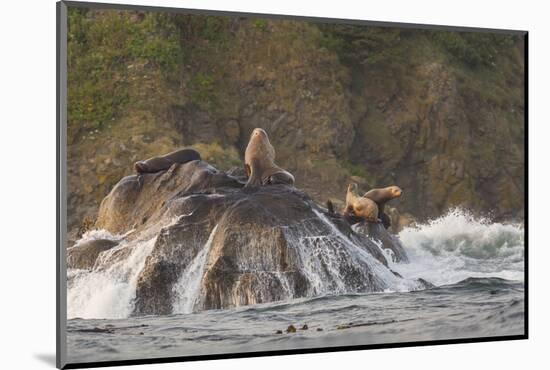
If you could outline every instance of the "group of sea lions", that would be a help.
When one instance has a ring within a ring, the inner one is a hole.
[[[289,172],[281,168],[275,164],[275,150],[271,144],[266,131],[260,128],[255,128],[252,132],[245,153],[245,159],[244,168],[248,180],[244,187],[249,187],[279,184],[293,185],[295,181],[294,176]],[[201,156],[196,150],[187,148],[175,151],[161,156],[157,156],[141,161],[134,163],[134,168],[137,174],[154,173],[169,169],[172,165],[177,163],[182,164],[195,160],[201,160]]]
[[[247,178],[246,187],[253,187],[279,184],[294,185],[295,179],[293,175],[275,164],[275,149],[271,144],[266,131],[260,128],[255,128],[252,132],[244,156],[244,167]],[[357,195],[357,184],[351,183],[348,187],[346,195],[346,204],[343,211],[343,216],[349,223],[356,223],[361,221],[374,222],[382,222],[387,229],[390,225],[390,218],[384,211],[384,207],[387,202],[402,195],[402,190],[396,186],[372,189],[362,196]],[[139,161],[134,164],[135,171],[140,175],[146,173],[153,173],[166,170],[176,163],[182,164],[195,160],[201,160],[200,154],[193,149],[181,149],[162,156],[157,156],[143,161]],[[335,213],[333,203],[328,200],[327,205],[329,212]]]
[[[357,194],[357,183],[349,183],[346,195],[346,204],[343,213],[344,218],[353,224],[361,221],[374,222],[381,222],[387,230],[391,225],[391,219],[384,211],[386,203],[391,200],[400,197],[404,191],[397,186],[391,186],[383,188],[374,188],[367,192],[362,197]],[[332,202],[329,200],[327,203],[327,207],[331,213],[335,213]]]

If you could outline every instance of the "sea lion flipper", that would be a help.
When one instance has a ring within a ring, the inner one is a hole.
[[[259,165],[257,161],[254,158],[248,166],[250,170],[250,174],[247,182],[244,187],[250,187],[261,186],[262,184],[261,172],[259,170]]]
[[[295,181],[294,176],[290,173],[287,171],[279,171],[281,172],[277,172],[269,177],[267,181],[266,180],[267,184],[276,184],[293,185]]]
[[[329,214],[335,214],[334,206],[331,200],[327,200],[326,203],[327,209]]]
[[[385,228],[386,229],[388,229],[391,225],[391,220],[389,216],[384,212],[383,212],[379,214],[379,219],[380,217],[381,222]]]

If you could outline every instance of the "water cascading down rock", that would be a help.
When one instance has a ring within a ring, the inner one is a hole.
[[[125,237],[113,250],[101,251],[93,264],[88,259],[86,265],[94,271],[106,271],[120,265],[127,259],[143,258],[142,262],[134,264],[133,289],[131,315],[184,313],[201,310],[225,308],[295,298],[329,294],[421,289],[423,282],[403,279],[389,269],[383,248],[392,249],[393,258],[404,260],[407,256],[399,243],[394,243],[383,227],[355,226],[353,230],[344,219],[315,204],[309,196],[293,186],[277,185],[243,188],[246,179],[217,170],[204,161],[197,160],[184,164],[174,164],[168,171],[124,177],[103,201],[99,211],[96,227]],[[135,248],[150,248],[141,253]],[[132,276],[128,272],[120,276]]]

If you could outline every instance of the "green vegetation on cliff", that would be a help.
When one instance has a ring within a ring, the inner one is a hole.
[[[102,198],[121,177],[132,173],[132,162],[185,146],[194,146],[206,160],[223,170],[240,165],[250,131],[255,127],[266,128],[277,151],[277,162],[295,174],[298,185],[320,202],[330,199],[343,199],[347,182],[353,179],[364,189],[396,183],[406,192],[395,206],[418,217],[434,217],[449,207],[460,205],[501,218],[523,217],[523,108],[523,38],[515,35],[417,30],[275,20],[104,10],[69,9],[68,66],[69,228],[77,227],[85,216],[93,216]]]

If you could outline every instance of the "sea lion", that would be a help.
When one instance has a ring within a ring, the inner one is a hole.
[[[364,198],[370,199],[376,203],[378,207],[378,219],[379,217],[387,230],[391,225],[391,219],[384,211],[385,206],[386,202],[401,196],[403,192],[402,189],[397,186],[388,186],[390,187],[372,189],[363,195]]]
[[[251,136],[245,152],[245,162],[244,167],[248,180],[245,187],[257,186],[275,184],[280,184],[293,185],[295,181],[294,176],[287,171],[279,167],[274,163],[275,157],[275,151],[269,140],[266,131],[260,128],[255,128],[252,132]]]
[[[143,161],[139,161],[134,164],[134,169],[138,174],[149,173],[153,173],[166,170],[170,168],[174,163],[179,163],[183,164],[195,160],[200,160],[201,158],[199,153],[193,149],[180,149],[164,155],[160,156],[153,157]]]
[[[344,212],[344,216],[352,221],[352,223],[356,223],[356,219],[363,220],[370,222],[379,222],[378,216],[379,212],[376,202],[368,198],[362,197],[357,195],[357,183],[349,183],[346,195],[346,204]]]

